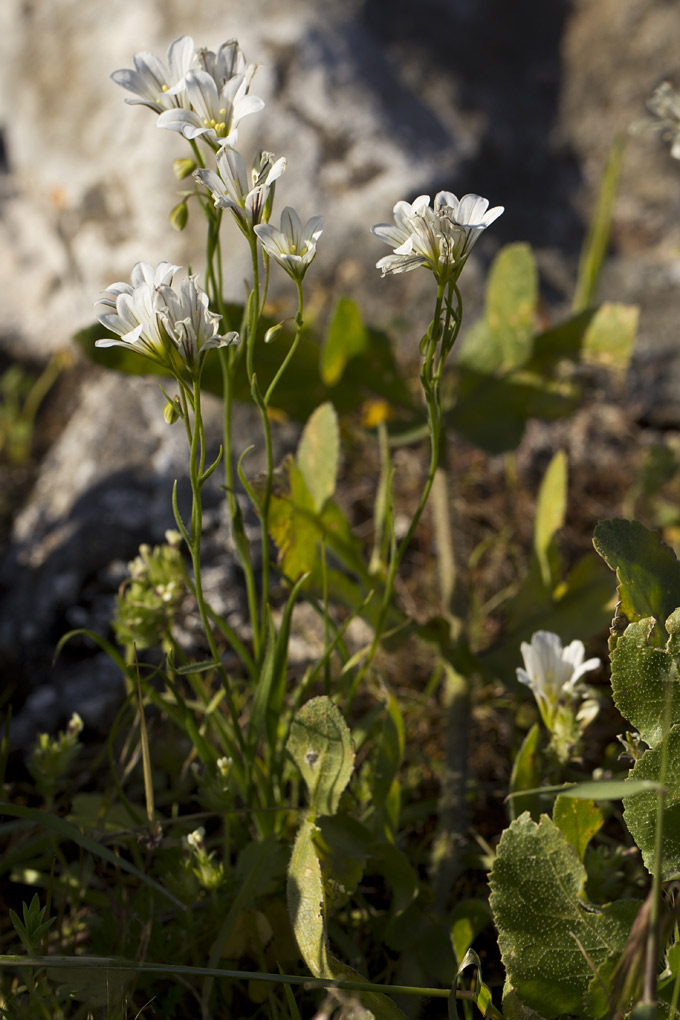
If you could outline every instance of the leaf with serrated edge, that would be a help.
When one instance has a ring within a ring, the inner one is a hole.
[[[499,944],[509,980],[521,1001],[549,1020],[570,1013],[596,1020],[602,1013],[593,1010],[588,989],[593,973],[579,946],[583,947],[596,968],[622,952],[639,906],[636,901],[621,901],[601,907],[589,904],[584,897],[586,872],[575,850],[549,818],[544,815],[537,826],[526,812],[513,822],[503,834],[491,874],[491,905],[499,935]]]
[[[664,803],[662,857],[662,881],[680,878],[680,725],[674,725],[668,736],[668,752],[665,781],[666,794]],[[654,790],[631,799],[624,798],[624,820],[641,852],[646,868],[653,874],[656,842],[656,811],[658,795]],[[659,781],[664,740],[659,742],[654,748],[646,751],[636,763],[630,774],[631,780],[644,780]]]
[[[646,618],[630,624],[618,639],[611,655],[612,690],[615,704],[622,716],[638,730],[643,740],[651,747],[663,737],[663,724],[667,694],[671,693],[670,725],[680,722],[680,680],[678,667],[680,662],[680,609],[666,619],[666,629],[669,635],[665,648],[652,646],[647,642],[655,621]]]
[[[354,765],[354,754],[350,732],[337,706],[326,695],[309,700],[293,718],[286,747],[287,751],[299,769],[307,786],[312,812],[316,815],[335,814],[340,797],[350,779]]]

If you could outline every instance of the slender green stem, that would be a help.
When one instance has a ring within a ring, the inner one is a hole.
[[[232,729],[236,743],[242,754],[245,750],[245,741],[238,720],[238,716],[229,677],[220,660],[220,655],[214,637],[202,586],[201,555],[202,517],[201,481],[205,460],[205,446],[201,407],[200,374],[196,373],[194,378],[193,395],[194,424],[191,429],[190,460],[190,479],[192,491],[192,506],[190,536],[190,550],[194,579],[194,586],[197,604],[203,627],[213,660],[220,675],[224,688],[232,723]]]
[[[439,385],[446,357],[452,347],[460,325],[460,304],[456,312],[452,338],[442,331],[446,328],[451,329],[451,300],[448,301],[444,328],[441,322],[447,284],[439,283],[432,322],[424,346],[424,357],[421,369],[421,382],[425,398],[430,445],[430,462],[427,476],[421,496],[406,533],[392,556],[391,556],[373,640],[362,667],[356,673],[349,690],[347,708],[351,705],[357,690],[376,654],[386,626],[386,622],[393,596],[397,573],[404,556],[422,516],[430,494],[439,462],[442,412]],[[456,287],[448,284],[449,296]]]

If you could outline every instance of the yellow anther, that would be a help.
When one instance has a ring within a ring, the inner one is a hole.
[[[226,108],[221,108],[219,111],[219,112],[221,116],[225,116],[227,111],[226,112]]]
[[[204,119],[203,124],[204,122],[204,126],[209,128],[211,125],[210,121],[208,119]]]
[[[169,88],[165,83],[162,87],[162,92],[166,93],[169,89]]]

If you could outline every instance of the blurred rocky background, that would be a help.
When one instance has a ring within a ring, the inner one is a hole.
[[[580,249],[609,151],[617,135],[626,139],[611,245],[599,296],[641,305],[640,334],[625,404],[606,419],[613,434],[632,419],[652,429],[675,430],[680,426],[680,374],[676,330],[680,265],[680,168],[657,133],[628,135],[655,87],[666,78],[680,87],[680,9],[672,0],[306,0],[1,0],[0,25],[0,369],[20,362],[39,372],[56,350],[72,349],[74,362],[49,396],[38,432],[38,455],[4,512],[0,613],[0,669],[25,709],[16,739],[25,739],[34,725],[55,726],[75,708],[94,726],[120,694],[116,670],[86,649],[53,672],[49,660],[55,642],[68,626],[105,627],[113,593],[140,541],[159,542],[172,522],[168,498],[171,481],[184,473],[183,436],[164,425],[157,382],[109,375],[79,360],[70,336],[94,321],[94,300],[110,282],[125,279],[138,259],[202,266],[202,226],[195,215],[182,235],[173,232],[167,219],[181,185],[173,178],[172,160],[189,152],[180,135],[157,129],[152,112],[123,103],[127,94],[108,78],[142,49],[165,56],[169,42],[185,32],[211,49],[236,36],[249,60],[260,65],[252,90],[266,101],[265,112],[242,121],[238,148],[246,155],[263,146],[288,158],[288,170],[278,186],[277,205],[294,204],[304,218],[322,213],[326,227],[310,279],[312,306],[321,320],[339,295],[359,300],[369,321],[395,330],[402,359],[413,353],[429,315],[431,278],[422,272],[381,281],[373,265],[387,250],[367,231],[371,224],[389,220],[394,202],[443,189],[481,193],[507,212],[481,240],[462,281],[468,322],[480,310],[485,272],[495,251],[507,241],[528,241],[537,253],[547,314],[556,319],[570,307]],[[235,229],[225,268],[229,297],[240,300],[248,267]],[[294,297],[277,274],[273,294],[283,310]],[[246,408],[240,420],[246,446],[253,428]],[[223,590],[235,582],[227,576],[214,581]]]

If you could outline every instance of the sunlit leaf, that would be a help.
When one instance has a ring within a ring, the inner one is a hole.
[[[316,512],[320,513],[325,503],[333,494],[336,482],[339,454],[339,426],[336,412],[332,404],[328,402],[318,407],[310,417],[303,431],[297,451],[296,459]]]
[[[354,753],[349,729],[336,705],[326,695],[309,700],[298,712],[292,722],[286,749],[300,771],[308,790],[311,810],[316,815],[331,815],[336,813],[340,797],[350,779],[354,765]]]
[[[593,1003],[589,988],[593,976],[591,964],[598,968],[622,952],[639,906],[637,901],[621,901],[605,906],[590,904],[585,900],[584,889],[587,875],[575,849],[547,816],[543,816],[537,826],[526,812],[513,822],[501,838],[491,875],[491,904],[499,934],[499,942],[509,981],[521,1001],[548,1020],[568,1014],[595,1020],[604,1013]]]

